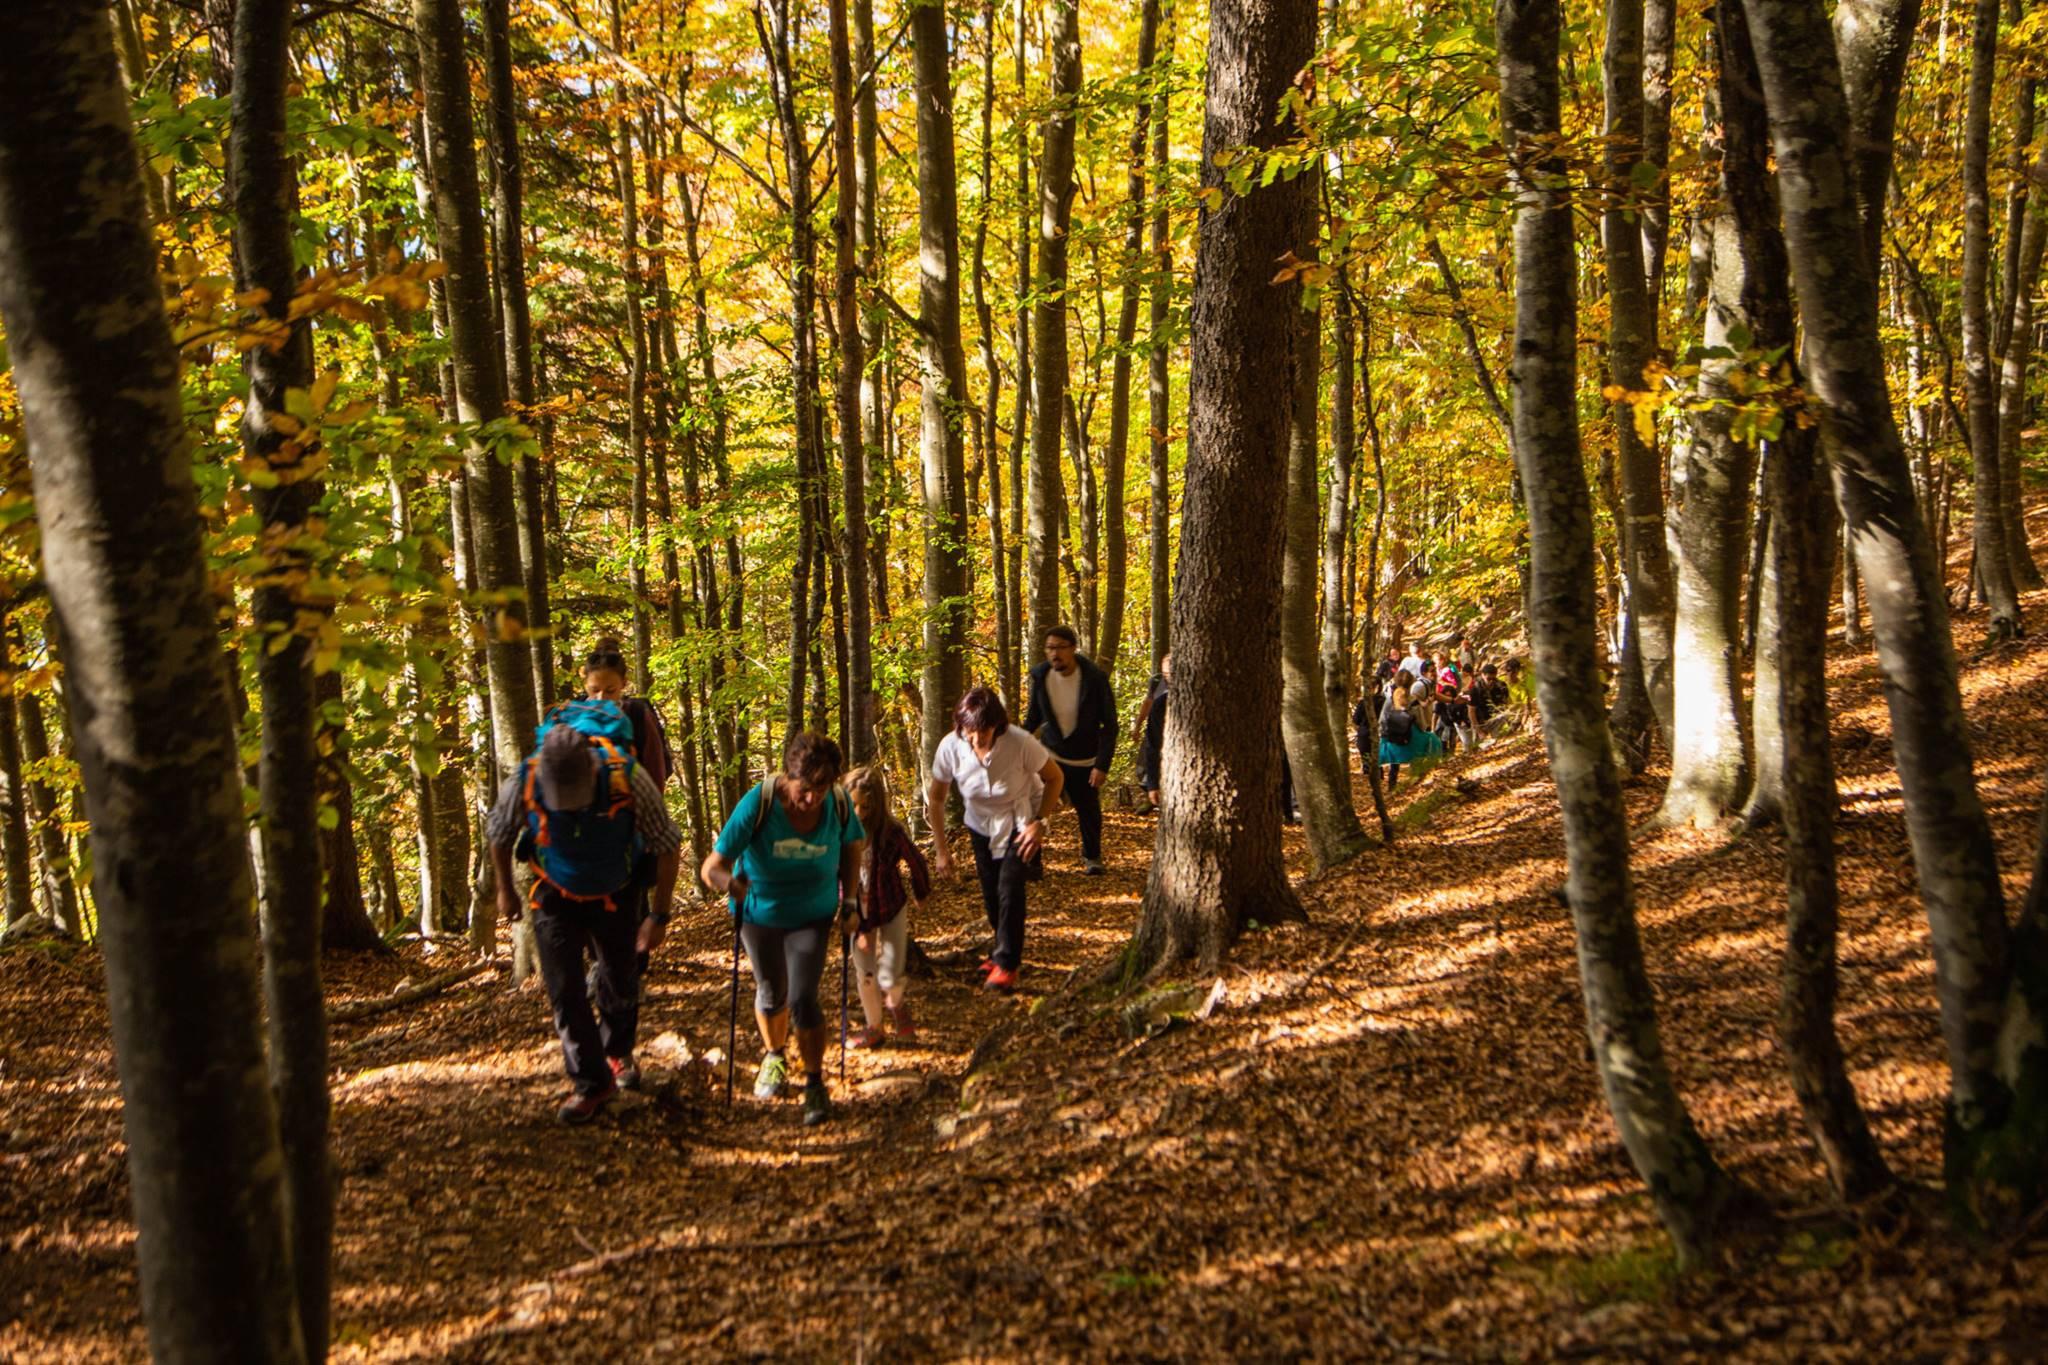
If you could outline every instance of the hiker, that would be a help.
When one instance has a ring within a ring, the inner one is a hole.
[[[1412,680],[1407,690],[1407,703],[1419,730],[1434,732],[1435,680],[1435,662],[1425,654],[1420,674],[1412,675]]]
[[[1448,655],[1438,671],[1435,690],[1436,722],[1434,728],[1447,751],[1453,751],[1461,741],[1468,752],[1477,747],[1470,720],[1466,686],[1458,665]]]
[[[541,970],[573,1092],[557,1109],[559,1120],[577,1125],[592,1120],[620,1087],[637,1088],[641,1075],[633,1057],[638,1011],[634,954],[652,951],[666,934],[683,840],[650,774],[626,749],[630,726],[616,704],[585,702],[567,719],[545,724],[537,750],[508,776],[485,823],[496,879],[498,912],[515,922],[530,905]],[[645,921],[636,919],[636,866],[644,850],[654,858],[652,911]],[[529,906],[523,906],[513,884],[514,853],[531,864],[534,874]],[[586,944],[596,960],[596,1019],[583,967]]]
[[[1138,779],[1147,804],[1136,813],[1143,815],[1154,813],[1159,809],[1163,748],[1163,735],[1171,670],[1171,651],[1160,657],[1160,672],[1149,681],[1146,697],[1140,708],[1134,727],[1134,737],[1139,744]]]
[[[987,990],[1012,990],[1021,968],[1026,912],[1026,882],[1041,877],[1044,822],[1059,800],[1066,777],[1065,767],[1031,734],[1011,726],[1001,701],[990,688],[978,686],[967,691],[954,710],[955,729],[940,742],[932,760],[927,794],[927,818],[934,836],[933,869],[943,879],[954,875],[945,824],[947,789],[958,784],[988,922],[996,937],[991,955],[982,965]]]
[[[1380,716],[1380,736],[1378,762],[1387,768],[1386,790],[1390,793],[1397,787],[1401,766],[1441,755],[1442,747],[1436,736],[1422,723],[1415,712],[1414,678],[1404,669],[1397,673]]]
[[[699,872],[704,885],[727,896],[756,983],[755,1012],[764,1053],[753,1087],[757,1099],[779,1099],[788,1091],[787,1043],[793,1027],[805,1071],[802,1116],[806,1126],[827,1122],[833,1110],[824,1080],[825,1018],[818,994],[837,917],[857,913],[858,865],[866,833],[839,781],[843,760],[837,742],[817,732],[798,732],[786,742],[781,773],[767,778],[738,800]]]
[[[1101,841],[1102,817],[1099,788],[1107,778],[1118,735],[1111,679],[1096,663],[1078,653],[1078,635],[1071,626],[1060,624],[1047,629],[1042,642],[1046,659],[1029,671],[1029,701],[1022,727],[1042,742],[1064,769],[1063,796],[1075,811],[1080,831],[1085,875],[1103,874]]]
[[[1383,687],[1398,672],[1400,664],[1400,653],[1398,649],[1390,646],[1374,672],[1375,692]]]
[[[619,706],[632,726],[632,750],[635,757],[664,793],[675,764],[661,719],[650,699],[627,695],[627,664],[617,637],[600,636],[587,657],[582,672],[586,699],[612,702]],[[646,919],[648,912],[647,892],[652,888],[652,861],[645,857],[636,873],[638,919]],[[636,992],[647,972],[651,955],[644,952],[636,954]]]
[[[1406,671],[1412,679],[1421,677],[1425,657],[1423,653],[1424,645],[1421,641],[1411,643],[1408,655],[1399,661],[1396,672]]]
[[[1499,680],[1496,666],[1488,662],[1480,671],[1479,677],[1473,681],[1469,695],[1475,750],[1491,733],[1491,729],[1510,699],[1510,693],[1507,684]]]
[[[886,778],[878,766],[858,768],[846,780],[854,811],[866,834],[867,846],[859,865],[860,902],[852,939],[852,959],[866,1026],[849,1040],[849,1047],[870,1048],[884,1043],[883,1013],[893,1022],[898,1043],[912,1042],[917,1036],[906,999],[909,980],[910,918],[905,906],[913,900],[920,910],[931,893],[931,876],[923,855],[891,810]]]

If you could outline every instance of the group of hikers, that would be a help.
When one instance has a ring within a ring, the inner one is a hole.
[[[791,734],[778,769],[736,802],[696,875],[725,900],[734,925],[733,1005],[736,1035],[739,954],[750,962],[761,1054],[753,1094],[767,1101],[790,1093],[790,1040],[803,1065],[802,1113],[805,1124],[824,1123],[833,1113],[825,1078],[826,1014],[820,991],[834,938],[857,985],[864,1025],[853,1033],[842,1015],[844,1046],[864,1049],[918,1037],[907,998],[912,948],[908,913],[955,871],[947,834],[947,801],[957,787],[993,946],[981,969],[985,990],[1012,991],[1024,964],[1028,885],[1043,878],[1047,820],[1062,803],[1075,811],[1084,875],[1104,873],[1102,797],[1120,735],[1113,685],[1064,624],[1046,630],[1020,723],[993,689],[975,685],[952,705],[952,728],[931,756],[923,805],[933,847],[930,863],[894,812],[887,780],[879,766],[847,770],[839,744],[820,732]],[[504,781],[486,821],[500,916],[512,922],[528,916],[572,1091],[556,1109],[561,1122],[586,1123],[642,1078],[634,1057],[642,979],[671,919],[684,839],[662,797],[675,763],[658,714],[648,699],[627,695],[627,663],[617,639],[599,639],[583,664],[584,696],[550,709],[531,753]],[[1463,742],[1474,748],[1509,694],[1492,664],[1476,670],[1470,656],[1433,658],[1416,645],[1405,659],[1390,649],[1354,716],[1365,762],[1368,718],[1378,716],[1378,758],[1393,786],[1401,769]],[[1142,812],[1157,811],[1172,656],[1163,656],[1133,724]],[[515,859],[531,872],[525,897],[515,888]]]
[[[1043,877],[1046,820],[1062,802],[1076,812],[1085,875],[1102,875],[1102,794],[1119,737],[1113,688],[1106,672],[1079,651],[1076,631],[1058,624],[1043,635],[1044,660],[1031,670],[1025,716],[1014,724],[1001,698],[988,687],[974,686],[953,705],[953,728],[932,756],[924,801],[934,850],[930,864],[893,810],[885,774],[876,766],[846,771],[841,747],[829,736],[805,730],[789,736],[778,770],[737,800],[697,873],[704,886],[724,896],[734,924],[734,1009],[741,951],[750,963],[762,1055],[753,1086],[758,1099],[776,1099],[790,1092],[790,1039],[803,1065],[802,1121],[818,1125],[833,1113],[825,1078],[826,1018],[820,991],[832,941],[839,938],[857,983],[865,1026],[844,1039],[854,1049],[917,1038],[907,996],[911,949],[908,916],[954,868],[946,833],[947,798],[957,786],[994,947],[981,967],[986,990],[1009,992],[1023,966],[1027,885]],[[634,1056],[642,979],[671,919],[684,839],[662,798],[674,762],[658,715],[648,699],[627,695],[627,663],[616,639],[603,638],[584,659],[584,696],[549,709],[531,753],[504,781],[486,821],[501,917],[528,917],[572,1092],[556,1108],[562,1123],[586,1123],[642,1078]],[[1142,763],[1155,788],[1165,703],[1163,677],[1138,724]],[[515,859],[532,874],[524,898],[515,887]]]
[[[1406,655],[1391,647],[1375,668],[1371,690],[1355,706],[1352,717],[1362,764],[1374,750],[1372,721],[1377,721],[1376,757],[1390,792],[1398,785],[1401,768],[1442,758],[1462,746],[1476,752],[1494,727],[1511,698],[1511,685],[1519,671],[1518,661],[1509,659],[1504,680],[1501,667],[1491,662],[1480,665],[1472,646],[1461,636],[1453,636],[1448,649],[1439,656],[1426,652],[1424,642],[1414,642]]]

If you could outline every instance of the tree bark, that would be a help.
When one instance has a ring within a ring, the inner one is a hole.
[[[311,324],[287,322],[300,274],[294,255],[294,219],[299,198],[286,121],[293,5],[287,0],[240,0],[234,11],[234,66],[228,172],[237,288],[264,291],[263,312],[286,329],[278,342],[245,352],[248,395],[241,427],[246,463],[264,472],[250,493],[272,550],[270,570],[253,591],[261,714],[261,904],[272,1087],[277,1097],[295,1285],[306,1358],[317,1363],[326,1355],[335,1174],[329,1140],[326,1019],[321,973],[324,873],[319,825],[318,718],[313,696],[312,647],[304,619],[324,624],[328,608],[306,588],[316,571],[310,552],[295,548],[310,538],[306,523],[324,488],[307,462],[318,450],[317,427],[286,411],[314,387]]]
[[[1347,584],[1348,550],[1354,518],[1352,482],[1356,448],[1355,393],[1356,330],[1347,270],[1341,270],[1335,292],[1333,333],[1336,350],[1332,391],[1329,490],[1323,524],[1321,565],[1323,608],[1320,653],[1324,705],[1341,767],[1348,749],[1352,659],[1350,646],[1352,635],[1351,600]],[[1362,765],[1371,766],[1372,758],[1362,756]]]
[[[319,836],[324,893],[321,914],[321,944],[325,951],[388,953],[389,949],[370,916],[362,877],[356,827],[354,793],[350,776],[342,680],[338,672],[330,670],[315,678],[314,689],[319,800],[322,807],[336,812],[331,826],[323,820]]]
[[[2004,1226],[2040,1200],[2045,1175],[2039,1159],[2048,1123],[2048,1051],[2035,1042],[2043,1031],[2023,989],[2040,990],[2040,960],[2016,959],[2005,921],[1995,847],[1975,785],[1939,568],[1919,518],[1909,467],[1890,408],[1876,309],[1860,241],[1864,224],[1852,192],[1849,134],[1852,127],[1834,40],[1818,0],[1745,0],[1778,164],[1782,213],[1807,348],[1806,363],[1830,451],[1835,489],[1869,595],[1915,865],[1929,920],[1951,1080],[1945,1158],[1951,1193],[1981,1225]]]
[[[1076,109],[1082,79],[1078,0],[1051,0],[1055,26],[1048,39],[1051,61],[1048,113],[1043,123],[1038,198],[1038,263],[1033,289],[1033,360],[1034,398],[1029,540],[1031,583],[1029,646],[1035,651],[1049,628],[1060,621],[1059,578],[1061,513],[1065,502],[1060,454],[1068,375],[1068,330],[1067,326],[1068,238],[1074,193]]]
[[[1304,178],[1283,178],[1232,196],[1214,157],[1226,148],[1271,148],[1294,135],[1294,118],[1277,116],[1283,96],[1312,54],[1317,17],[1316,0],[1217,0],[1211,11],[1201,178],[1222,197],[1201,212],[1191,367],[1193,386],[1182,552],[1173,604],[1176,673],[1184,678],[1233,678],[1234,687],[1190,687],[1175,695],[1163,776],[1164,807],[1141,914],[1126,961],[1132,978],[1188,957],[1213,967],[1251,919],[1267,923],[1304,917],[1282,862],[1276,792],[1281,774],[1271,738],[1279,723],[1278,647],[1288,438],[1296,386],[1298,284],[1272,282],[1277,260],[1312,239],[1314,205]]]
[[[848,720],[844,734],[849,764],[863,765],[876,755],[866,501],[866,456],[861,399],[866,356],[863,315],[858,299],[862,252],[858,239],[858,165],[854,78],[846,0],[829,0],[828,36],[831,55],[835,158],[842,192],[837,196],[834,217],[836,281],[835,311],[840,371],[835,393],[842,464],[841,511],[844,525],[841,548],[847,639],[843,705]],[[956,232],[949,282],[953,290],[957,337],[958,288]],[[965,513],[963,505],[951,536],[964,558]]]
[[[42,775],[52,754],[40,694],[17,688],[15,698],[19,715],[30,813],[38,848],[45,911],[64,932],[82,938],[84,930],[69,845],[63,831],[56,793]]]
[[[1633,907],[1625,810],[1602,706],[1596,659],[1595,561],[1591,503],[1581,455],[1576,410],[1576,310],[1571,208],[1560,137],[1558,0],[1498,0],[1495,10],[1504,123],[1516,209],[1515,447],[1526,493],[1531,527],[1530,632],[1547,748],[1564,823],[1571,900],[1592,1050],[1619,1133],[1684,1264],[1700,1263],[1710,1252],[1736,1192],[1696,1129],[1665,1064]]]
[[[460,417],[466,423],[488,425],[507,416],[500,355],[495,336],[460,4],[455,0],[414,0],[414,27],[419,42],[426,129],[429,137],[433,208],[447,273],[444,278]],[[533,687],[511,471],[480,438],[472,437],[465,453],[465,478],[471,508],[478,588],[494,603],[485,632],[496,774],[507,773],[522,761],[539,719]]]
[[[2023,634],[2021,610],[2008,547],[2000,459],[1999,413],[1990,318],[1991,207],[1989,187],[1990,125],[2000,0],[1976,0],[1971,63],[1964,124],[1961,337],[1972,462],[1972,531],[1976,570],[1989,610],[1988,635],[1995,641]]]
[[[1364,658],[1376,659],[1378,651],[1378,595],[1380,580],[1380,556],[1385,527],[1387,499],[1384,447],[1372,374],[1371,309],[1365,297],[1359,296],[1356,309],[1360,350],[1358,369],[1367,442],[1372,457],[1374,504],[1371,529],[1366,538],[1366,560],[1364,570],[1364,623],[1360,645]],[[1360,738],[1360,760],[1366,774],[1383,847],[1393,845],[1396,828],[1388,809],[1381,768],[1378,761],[1378,712],[1368,706],[1366,727]],[[1340,281],[1346,295],[1352,293],[1348,281]]]
[[[910,12],[916,92],[920,286],[920,450],[926,519],[925,578],[926,617],[921,740],[923,762],[928,763],[951,726],[951,707],[965,691],[968,612],[967,511],[962,431],[971,411],[962,341],[955,148],[948,34],[942,8],[921,5]]]
[[[2044,246],[2048,246],[2048,207],[2042,203],[2048,192],[2048,154],[2036,160],[2024,195],[2020,240],[2015,251],[2011,340],[2004,350],[2000,378],[1999,415],[2001,506],[2009,565],[2017,588],[2036,589],[2044,585],[2041,570],[2033,558],[2026,531],[2023,495],[2021,438],[2027,415],[2026,387],[2034,346],[2036,315],[2033,296],[2040,282]]]
[[[1367,842],[1353,803],[1348,769],[1338,738],[1348,727],[1332,730],[1320,654],[1316,618],[1321,522],[1318,494],[1318,421],[1320,404],[1321,308],[1294,307],[1295,382],[1287,452],[1280,636],[1282,679],[1281,733],[1290,768],[1294,796],[1301,809],[1313,868],[1317,874],[1362,852]],[[1314,224],[1295,251],[1305,257],[1313,252]],[[1303,172],[1312,203],[1317,198],[1317,173]]]
[[[19,676],[8,645],[4,622],[0,620],[0,684],[4,684],[8,694],[0,698],[0,777],[4,777],[5,791],[0,796],[0,854],[4,854],[5,892],[5,924],[10,924],[35,912],[34,878],[29,833],[29,813],[25,786],[23,756],[15,689]]]
[[[105,11],[95,6],[45,5],[13,13],[0,54],[0,297],[34,476],[44,564],[67,673],[70,726],[83,778],[134,1214],[143,1317],[152,1355],[161,1360],[303,1361],[276,1119],[264,1070],[239,759],[220,681],[219,636],[204,564],[174,346],[165,317],[139,165]]]
[[[1609,383],[1628,392],[1640,392],[1653,338],[1653,311],[1646,281],[1634,173],[1642,158],[1644,127],[1643,46],[1643,0],[1610,0],[1604,61],[1605,111],[1603,241],[1609,309]],[[1673,734],[1673,594],[1671,565],[1666,547],[1662,474],[1655,441],[1642,439],[1627,405],[1616,403],[1613,422],[1624,522],[1621,536],[1626,584],[1624,634],[1628,647],[1614,720],[1625,742],[1639,750],[1645,719],[1653,723],[1669,745]],[[1646,717],[1632,695],[1637,669],[1649,710]]]
[[[993,0],[983,0],[980,13],[983,38],[979,163],[979,201],[970,275],[987,391],[979,418],[983,456],[987,470],[987,495],[997,659],[996,676],[1000,687],[1013,690],[1017,675],[1018,627],[1012,616],[1012,591],[1009,554],[1005,542],[1003,485],[999,417],[1001,374],[995,351],[997,335],[992,309],[987,297],[986,247],[991,213],[995,197],[992,126],[995,97],[994,57],[996,40]],[[1023,442],[1021,426],[1013,435],[1016,443]],[[1026,391],[1020,383],[1020,399]]]
[[[1147,373],[1150,493],[1148,527],[1152,669],[1156,673],[1171,644],[1170,447],[1170,356],[1171,314],[1174,283],[1167,184],[1170,156],[1170,94],[1166,82],[1174,31],[1169,17],[1157,59],[1156,107],[1151,122],[1152,213],[1150,227],[1150,268]]]

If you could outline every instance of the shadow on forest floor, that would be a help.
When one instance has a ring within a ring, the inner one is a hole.
[[[1309,925],[1251,933],[1219,977],[1183,981],[1221,994],[1210,1016],[1134,1042],[1119,999],[1086,984],[1120,947],[1138,911],[1153,824],[1111,811],[1109,876],[1082,878],[1065,816],[1033,900],[1024,988],[1007,1000],[974,991],[964,969],[914,986],[921,1042],[850,1058],[839,1122],[805,1131],[793,1103],[755,1103],[745,1092],[757,1046],[741,1032],[741,1098],[728,1109],[699,1055],[725,1048],[729,937],[715,906],[680,917],[643,1009],[643,1057],[660,1087],[574,1132],[551,1121],[561,1077],[543,996],[482,979],[425,1005],[336,1029],[337,1360],[704,1358],[1232,1358],[1828,1357],[2027,1354],[2046,1334],[2042,1248],[1995,1259],[1801,1216],[1781,1241],[1681,1279],[1613,1131],[1588,1059],[1569,920],[1549,894],[1564,876],[1556,809],[1538,744],[1524,736],[1446,765],[1394,803],[1435,805],[1428,822],[1304,889]],[[118,1107],[96,956],[44,950],[0,955],[0,1358],[113,1360],[141,1354]],[[1824,1210],[1826,1190],[1779,1065],[1773,1029],[1783,906],[1780,841],[1675,831],[1647,836],[1635,850],[1642,928],[1672,1063],[1717,1156],[1784,1211]],[[1889,1157],[1903,1177],[1936,1178],[1944,1072],[1927,955],[1871,656],[1836,649],[1836,736],[1844,786],[1841,1032],[1857,1084]],[[2048,738],[2043,695],[2048,643],[2039,638],[1966,666],[1974,745],[2013,894],[2023,885]],[[915,927],[934,956],[973,961],[984,934],[970,883],[945,887]],[[396,962],[331,961],[334,999],[370,999],[435,969],[416,946]],[[1640,822],[1661,792],[1655,771],[1627,793]]]

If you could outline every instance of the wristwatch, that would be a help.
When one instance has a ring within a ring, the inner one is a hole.
[[[672,908],[663,908],[656,910],[650,910],[649,918],[659,925],[665,926],[670,922],[672,915]]]

